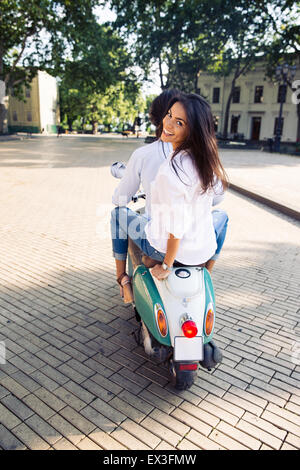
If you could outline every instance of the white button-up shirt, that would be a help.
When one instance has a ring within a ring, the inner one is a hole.
[[[124,175],[114,193],[112,199],[113,204],[120,206],[126,206],[138,190],[141,184],[146,195],[145,215],[150,219],[151,209],[151,184],[155,178],[160,166],[166,159],[172,151],[172,145],[158,140],[139,148],[133,152],[126,167]]]
[[[151,185],[151,218],[145,229],[148,241],[157,250],[165,253],[170,232],[176,238],[181,239],[176,258],[179,262],[189,265],[204,263],[214,255],[217,246],[211,210],[213,203],[218,203],[224,198],[224,192],[222,183],[216,179],[214,187],[203,194],[197,170],[192,160],[187,154],[182,152],[173,159],[176,164],[177,175],[172,166],[171,160],[172,152],[161,165],[155,179]]]

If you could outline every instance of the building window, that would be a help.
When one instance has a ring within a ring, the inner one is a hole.
[[[263,101],[263,86],[256,86],[255,89],[254,99],[254,103],[262,103]]]
[[[17,121],[18,119],[16,111],[13,111],[13,121]]]
[[[275,118],[274,131],[274,135],[277,135],[278,130],[279,131],[281,136],[282,136],[284,122],[284,118],[281,118],[280,122],[279,124],[279,118],[277,117]],[[278,127],[280,123],[280,129]]]
[[[213,103],[219,103],[220,95],[220,88],[213,88]]]
[[[279,85],[278,90],[277,102],[280,103],[285,103],[286,99],[286,92],[287,88],[286,85]]]
[[[25,93],[26,97],[29,98],[30,98],[31,94],[31,92],[30,88],[26,88]]]
[[[238,123],[240,116],[240,115],[235,116],[233,115],[232,114],[231,120],[231,124],[230,133],[235,134],[239,133],[238,132]]]
[[[234,87],[232,101],[234,103],[239,103],[240,101],[240,87]]]
[[[31,111],[28,111],[27,114],[27,120],[31,122],[32,120],[32,115]]]

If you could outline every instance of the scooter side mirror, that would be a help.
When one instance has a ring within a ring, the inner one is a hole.
[[[116,162],[111,165],[111,173],[115,178],[120,179],[122,178],[126,169],[126,167],[125,163],[121,162]]]

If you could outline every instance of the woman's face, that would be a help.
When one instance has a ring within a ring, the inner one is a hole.
[[[180,102],[176,102],[168,111],[163,121],[163,130],[160,138],[164,142],[170,142],[172,145],[174,150],[183,143],[188,133],[188,129],[187,118],[185,110],[183,106]]]

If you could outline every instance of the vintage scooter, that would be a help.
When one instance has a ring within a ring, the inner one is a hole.
[[[137,343],[143,345],[146,354],[155,360],[168,365],[173,385],[179,390],[185,390],[191,387],[197,376],[198,364],[210,370],[222,361],[222,353],[212,339],[214,330],[216,312],[215,297],[212,281],[208,270],[201,266],[188,266],[175,262],[170,275],[164,280],[158,280],[152,276],[149,261],[133,241],[129,238],[128,253],[128,273],[132,280],[134,299],[133,305],[140,328],[137,338]],[[125,163],[117,162],[111,166],[111,172],[114,177],[121,178],[126,168]],[[145,193],[139,192],[132,199],[134,203],[145,197]],[[143,213],[139,209],[137,213]],[[158,263],[153,261],[152,265]]]

